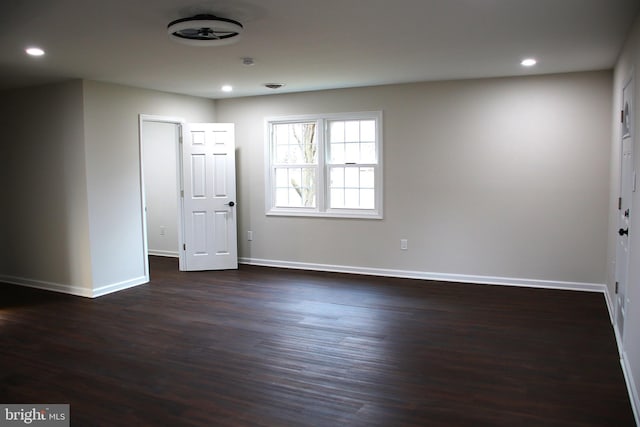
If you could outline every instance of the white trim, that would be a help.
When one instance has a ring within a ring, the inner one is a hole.
[[[610,294],[609,287],[607,286],[604,293],[605,299],[606,304],[609,315],[610,322],[613,330],[619,354],[621,358],[623,353],[622,338],[619,333],[618,326],[615,322],[615,304],[612,299]]]
[[[68,294],[90,298],[94,297],[92,289],[67,284],[63,284],[52,282],[5,275],[0,275],[0,282],[21,286]]]
[[[175,251],[171,251],[155,250],[151,249],[149,250],[148,251],[148,255],[154,256],[167,257],[179,258],[180,254],[180,253]]]
[[[615,321],[614,312],[615,314],[615,306],[610,293],[609,288],[607,285],[604,292],[605,300],[608,311],[611,324],[614,325]]]
[[[621,363],[623,373],[627,387],[635,420],[637,426],[640,426],[640,396],[637,389],[635,385],[636,383],[633,378],[631,366],[630,366],[626,352],[623,352],[623,356],[620,361]]]
[[[265,216],[284,216],[307,217],[338,218],[346,218],[370,220],[371,219],[384,219],[381,213],[368,210],[362,210],[362,211],[343,209],[341,213],[339,209],[331,209],[323,212],[310,209],[308,211],[303,208],[273,208],[268,212],[266,212]]]
[[[114,292],[143,284],[148,283],[149,279],[143,276],[94,289],[87,288],[71,285],[12,276],[0,275],[0,282],[21,286],[56,292],[89,298],[96,298]]]
[[[347,273],[378,276],[417,279],[423,280],[457,282],[464,283],[515,286],[552,289],[571,290],[606,293],[606,284],[579,282],[555,281],[535,279],[455,274],[420,271],[387,269],[364,267],[309,263],[275,260],[271,260],[241,257],[238,262],[242,264],[319,271]]]
[[[111,293],[119,291],[140,285],[145,284],[149,282],[149,278],[144,276],[108,285],[102,286],[93,290],[93,297],[99,297]]]

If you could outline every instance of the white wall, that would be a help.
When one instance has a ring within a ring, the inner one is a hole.
[[[142,222],[138,116],[144,114],[178,117],[195,122],[210,122],[215,120],[214,102],[210,100],[90,81],[83,81],[88,200],[94,292],[103,293],[144,282],[146,261],[143,255],[144,236],[142,230]]]
[[[142,147],[147,224],[148,253],[152,255],[179,257],[178,244],[178,166],[177,142],[179,135],[179,128],[177,124],[151,121],[143,121],[142,126]]]
[[[427,277],[452,273],[454,279],[479,279],[544,284],[572,281],[601,290],[606,278],[606,246],[611,96],[611,72],[594,72],[546,76],[411,84],[222,100],[217,101],[218,122],[235,122],[238,151],[238,173],[240,255],[244,261],[282,265],[354,267],[361,270],[374,269],[425,272]],[[265,216],[264,190],[264,118],[270,115],[382,110],[384,115],[385,220],[317,219]],[[400,251],[400,238],[409,239],[409,251]],[[246,230],[254,230],[254,241],[246,242]]]
[[[634,82],[634,98],[635,104],[632,119],[632,126],[634,126],[634,152],[635,170],[640,173],[640,136],[638,125],[640,121],[640,76],[635,70],[640,70],[640,16],[636,21],[615,67],[614,78],[612,118],[613,126],[611,141],[611,178],[608,241],[609,245],[608,258],[608,287],[610,295],[614,295],[615,271],[615,254],[617,223],[617,210],[616,201],[620,194],[620,127],[619,120],[622,103],[622,89],[629,78],[633,76]],[[630,300],[627,309],[627,315],[622,339],[623,359],[623,364],[629,382],[636,411],[636,421],[640,424],[638,413],[640,409],[640,398],[638,392],[640,388],[640,192],[634,192],[632,198],[629,234],[630,256],[627,294]]]
[[[91,292],[91,271],[83,126],[82,82],[74,81],[65,83],[4,92],[0,94],[0,119],[3,137],[0,165],[3,183],[0,197],[3,201],[0,217],[2,236],[0,240],[0,281],[23,284],[88,296]]]
[[[32,286],[91,297],[144,282],[146,262],[143,249],[140,159],[139,150],[139,114],[179,117],[196,122],[211,122],[216,118],[213,100],[132,88],[89,81],[73,81],[66,83],[1,92],[0,113],[3,135],[0,162],[0,176],[8,184],[1,187],[0,196],[6,203],[0,211],[0,281]]]

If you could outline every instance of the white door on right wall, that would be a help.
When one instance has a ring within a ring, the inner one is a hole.
[[[237,269],[237,254],[235,160],[234,125],[222,123],[188,123],[184,125],[182,152],[184,196],[182,200],[184,239],[180,261],[180,269],[185,271]]]
[[[633,145],[632,100],[633,80],[630,80],[623,89],[623,105],[621,113],[621,168],[620,191],[618,222],[616,260],[616,284],[615,307],[615,324],[619,339],[623,339],[624,326],[629,302],[627,289],[628,283],[629,251],[629,242],[631,207],[632,192],[635,191],[635,178],[633,158]]]

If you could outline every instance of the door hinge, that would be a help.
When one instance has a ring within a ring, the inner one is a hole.
[[[622,199],[620,196],[618,199],[618,210],[621,210],[622,204]]]
[[[186,251],[186,243],[183,243],[183,250]]]
[[[184,190],[181,190],[180,193],[181,198],[184,198]]]
[[[620,119],[622,124],[623,122],[624,124],[624,110],[621,110]]]
[[[615,282],[615,294],[618,294],[619,284],[619,282]]]

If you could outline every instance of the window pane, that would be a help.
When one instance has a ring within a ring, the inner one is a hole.
[[[317,152],[316,129],[316,122],[311,123],[297,123],[292,125],[292,136],[293,134],[292,144],[296,144],[301,154],[301,163],[313,164],[317,163]]]
[[[289,188],[277,188],[275,194],[276,192],[276,195],[275,206],[280,207],[285,207],[289,206],[288,189]]]
[[[361,143],[360,146],[360,163],[376,163],[376,152],[375,143]]]
[[[342,143],[335,143],[337,144],[332,144],[330,145],[331,157],[331,162],[334,163],[343,164],[345,163],[344,144]]]
[[[276,163],[287,163],[288,155],[288,146],[286,145],[278,145],[276,148],[276,154],[275,159]]]
[[[286,123],[274,125],[273,138],[272,144],[273,144],[275,155],[274,161],[281,164],[317,164],[317,159],[316,122],[310,122],[308,123]]]
[[[346,121],[345,124],[345,142],[360,142],[360,121]]]
[[[345,189],[345,207],[348,208],[359,208],[359,190],[357,189]]]
[[[288,145],[289,124],[278,124],[274,126],[274,132],[275,144],[277,145],[281,144]]]
[[[359,208],[364,209],[375,209],[375,193],[373,189],[365,189],[360,191],[360,203]]]
[[[316,168],[276,168],[275,173],[275,179],[276,183],[275,188],[276,195],[275,206],[280,207],[316,207]]]
[[[333,143],[340,142],[344,142],[344,122],[340,121],[334,121],[330,123],[330,142]]]
[[[376,139],[375,124],[375,120],[364,120],[360,122],[360,141],[367,142],[374,142]]]
[[[360,168],[360,188],[364,188],[373,189],[375,185],[374,174],[374,169],[369,167],[370,168]]]
[[[344,190],[340,188],[341,189],[332,189],[330,193],[330,207],[333,208],[344,208]]]
[[[360,186],[359,181],[359,168],[355,167],[348,167],[350,168],[345,168],[345,187],[348,188],[357,188]]]
[[[300,147],[296,145],[290,145],[289,148],[289,155],[288,162],[286,163],[294,164],[307,163],[304,158]]]
[[[288,173],[287,169],[277,168],[275,171],[275,183],[276,187],[280,188],[287,187],[288,185]]]
[[[344,168],[332,168],[331,171],[331,180],[330,184],[331,188],[340,187],[344,187]]]
[[[302,203],[302,199],[300,193],[299,193],[294,189],[289,189],[289,193],[288,194],[289,198],[287,207],[299,207],[303,206]]]
[[[289,182],[290,186],[295,186],[300,184],[301,180],[302,170],[299,168],[291,168],[287,171],[289,171]]]
[[[357,143],[349,143],[345,144],[345,162],[343,163],[356,163],[360,161],[359,144]]]

